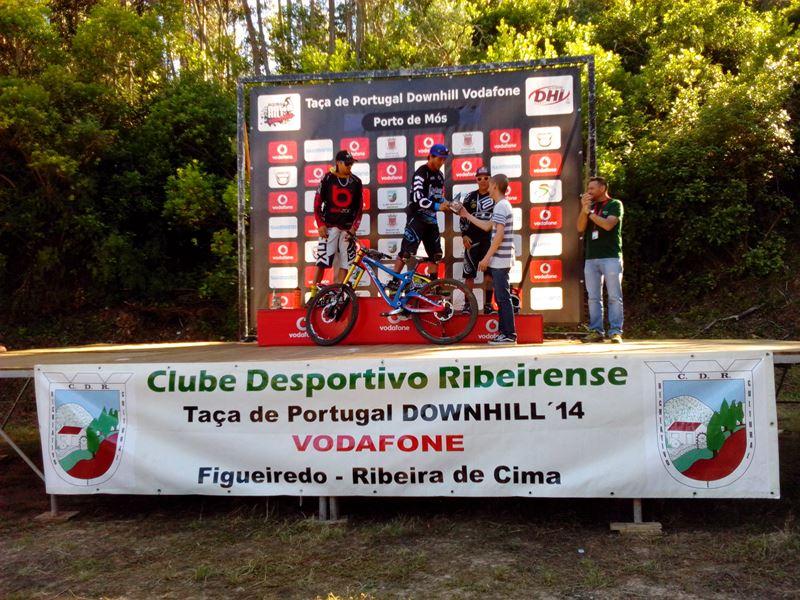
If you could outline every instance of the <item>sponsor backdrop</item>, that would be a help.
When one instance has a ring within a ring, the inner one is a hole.
[[[710,354],[697,361],[685,356],[625,356],[517,357],[513,353],[472,359],[445,354],[423,359],[338,359],[309,367],[305,362],[102,365],[63,365],[36,369],[36,389],[47,492],[53,494],[122,493],[165,494],[595,497],[779,498],[777,431],[772,359],[768,353]]]
[[[257,310],[279,304],[286,308],[299,308],[313,277],[317,235],[313,206],[316,187],[340,148],[349,150],[358,161],[353,170],[364,182],[365,214],[358,232],[362,242],[393,256],[397,255],[406,221],[405,211],[414,170],[426,160],[431,144],[446,143],[453,153],[444,168],[447,198],[476,189],[474,173],[481,164],[510,177],[509,199],[513,207],[517,259],[511,278],[513,285],[523,284],[522,311],[542,313],[547,322],[578,323],[582,301],[580,285],[581,251],[573,223],[578,215],[582,165],[579,69],[569,69],[491,73],[477,75],[296,86],[256,87],[251,92],[250,145],[251,167],[252,318]],[[463,272],[463,250],[457,216],[438,214],[446,260],[443,274],[461,279]],[[378,295],[365,276],[360,295]],[[530,256],[533,260],[523,283],[523,266]],[[328,272],[324,282],[332,282],[333,272]]]

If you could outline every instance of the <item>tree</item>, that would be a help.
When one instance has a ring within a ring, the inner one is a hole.
[[[719,413],[715,412],[712,416],[707,425],[707,448],[712,451],[713,455],[716,456],[723,445],[725,441],[724,429],[721,423],[721,418]]]

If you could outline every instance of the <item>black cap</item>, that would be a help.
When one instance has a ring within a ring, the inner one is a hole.
[[[352,164],[355,160],[352,155],[348,150],[341,150],[336,154],[335,161],[338,162],[343,162]]]
[[[490,171],[488,167],[484,166],[480,166],[476,171],[476,176],[479,175],[490,175]]]

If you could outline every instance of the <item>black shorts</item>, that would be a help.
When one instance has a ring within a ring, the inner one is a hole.
[[[479,262],[484,258],[490,245],[490,240],[484,240],[486,241],[473,242],[473,243],[469,250],[465,250],[464,255],[465,263],[464,261],[463,276],[466,279],[473,279],[477,276]]]
[[[411,217],[410,221],[407,223],[400,249],[399,258],[406,259],[410,256],[415,254],[421,242],[422,243],[430,261],[437,262],[442,259],[443,255],[441,247],[439,226],[437,222],[427,223],[416,217]]]

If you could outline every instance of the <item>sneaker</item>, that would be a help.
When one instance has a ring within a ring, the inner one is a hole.
[[[593,330],[581,340],[584,343],[603,343],[605,337],[601,333],[595,330]]]
[[[319,291],[319,286],[315,284],[312,284],[309,288],[309,300],[314,298],[318,293]]]
[[[515,345],[517,342],[516,337],[508,337],[503,334],[499,334],[487,342],[490,345]]]
[[[623,344],[623,339],[621,333],[617,333],[610,336],[611,343],[619,344]]]

